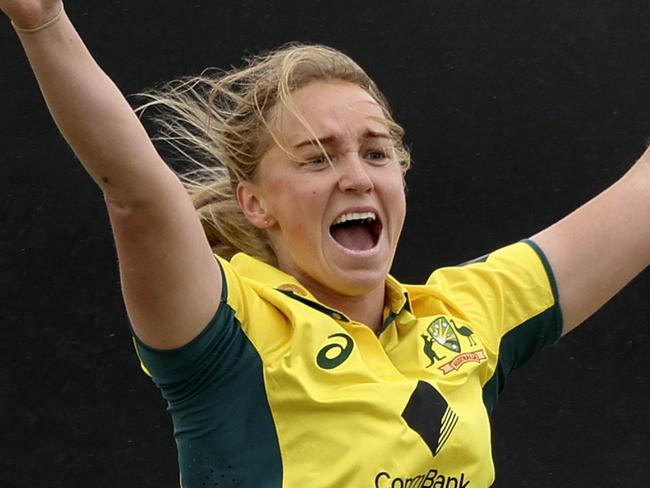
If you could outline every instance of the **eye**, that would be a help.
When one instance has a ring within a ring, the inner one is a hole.
[[[386,163],[390,160],[390,153],[388,150],[381,148],[373,149],[368,150],[365,154],[365,158],[373,164],[377,164],[378,165]]]
[[[314,165],[324,164],[329,162],[327,155],[323,154],[308,159],[307,163]]]
[[[299,162],[300,167],[304,167],[308,168],[319,169],[322,167],[328,166],[332,157],[327,155],[323,153],[312,156],[309,156],[302,159]]]
[[[374,150],[369,152],[367,156],[368,158],[377,160],[386,158],[387,156],[383,150]]]

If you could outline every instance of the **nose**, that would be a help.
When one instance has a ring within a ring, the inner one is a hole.
[[[338,178],[338,183],[340,190],[344,192],[367,193],[373,190],[374,186],[373,181],[368,172],[368,168],[362,159],[356,154],[348,153],[339,164],[335,166]]]

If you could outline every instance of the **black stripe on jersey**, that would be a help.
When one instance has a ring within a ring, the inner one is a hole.
[[[457,415],[449,408],[448,408],[443,418],[442,422],[442,426],[439,440],[438,441],[438,447],[436,453],[437,454],[441,449],[449,438],[459,419]]]

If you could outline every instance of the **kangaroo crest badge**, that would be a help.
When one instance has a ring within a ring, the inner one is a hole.
[[[424,341],[424,346],[423,351],[430,361],[428,368],[433,365],[436,361],[441,361],[446,358],[446,355],[441,355],[437,353],[434,346],[439,345],[455,354],[453,359],[439,368],[445,374],[457,370],[466,362],[480,362],[487,359],[483,350],[480,350],[461,354],[462,350],[460,336],[466,339],[467,347],[477,346],[477,341],[473,338],[474,332],[466,325],[457,326],[453,319],[448,319],[443,316],[439,316],[432,321],[425,331],[429,334],[421,336]]]

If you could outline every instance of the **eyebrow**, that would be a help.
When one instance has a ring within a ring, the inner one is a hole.
[[[335,141],[337,137],[334,135],[330,135],[321,138],[304,140],[298,143],[293,146],[294,149],[298,149],[307,146],[316,146],[320,145],[325,146],[330,144]],[[362,135],[362,139],[371,139],[375,138],[382,139],[391,139],[391,137],[388,133],[384,132],[379,132],[371,130],[366,130]]]

